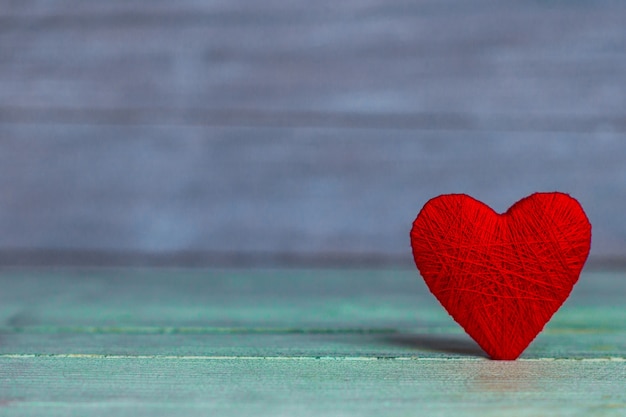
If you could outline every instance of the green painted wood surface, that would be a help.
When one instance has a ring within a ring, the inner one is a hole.
[[[0,414],[64,416],[73,415],[148,415],[155,416],[178,415],[236,415],[309,416],[342,415],[379,416],[384,415],[471,416],[623,416],[626,409],[624,386],[624,361],[522,361],[507,363],[476,360],[371,360],[295,359],[267,360],[245,359],[117,358],[45,358],[1,358],[3,399]]]
[[[626,410],[626,275],[622,272],[585,272],[568,301],[518,361],[506,363],[490,361],[444,312],[427,290],[415,271],[407,270],[158,270],[5,270],[0,272],[0,415],[386,415],[514,415],[625,416]]]

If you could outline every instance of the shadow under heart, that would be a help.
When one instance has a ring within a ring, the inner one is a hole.
[[[472,340],[461,335],[456,336],[446,335],[418,334],[393,334],[391,335],[386,335],[380,340],[384,343],[400,347],[407,347],[417,349],[456,354],[466,356],[473,356],[487,358],[486,353]]]

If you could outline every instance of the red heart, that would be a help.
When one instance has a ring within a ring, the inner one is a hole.
[[[536,336],[568,297],[579,276],[590,250],[591,226],[580,204],[567,194],[555,193],[536,193],[517,202],[505,214],[498,214],[486,205],[466,195],[460,194],[441,195],[427,202],[414,221],[411,233],[411,241],[415,263],[430,290],[448,312],[482,348],[493,359],[515,360]]]

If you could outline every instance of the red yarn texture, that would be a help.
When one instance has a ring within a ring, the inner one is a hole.
[[[410,234],[415,263],[430,290],[448,312],[492,359],[512,360],[517,358],[543,328],[569,295],[578,278],[589,253],[591,238],[591,225],[580,204],[567,194],[555,192],[534,194],[517,202],[505,214],[498,214],[486,205],[464,194],[441,195],[428,201],[417,216]]]

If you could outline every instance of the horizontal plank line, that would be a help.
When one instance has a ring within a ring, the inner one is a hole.
[[[86,249],[20,248],[1,248],[0,253],[0,268],[26,268],[53,267],[84,268],[116,268],[120,267],[161,268],[269,268],[277,267],[288,268],[386,268],[414,269],[414,264],[410,253],[399,254],[387,253],[350,252],[340,253],[310,252],[306,253],[234,251],[163,251],[159,252],[139,251],[92,250]],[[626,257],[591,256],[584,267],[588,270],[626,270]]]
[[[349,267],[368,268],[409,267],[413,266],[410,254],[399,255],[372,253],[301,253],[255,252],[207,251],[181,251],[159,252],[67,249],[5,249],[0,249],[0,267],[143,267],[166,268],[170,267],[199,268],[226,268],[269,267],[326,268]]]
[[[35,326],[0,326],[0,334],[19,334],[42,335],[62,334],[109,335],[135,335],[139,336],[148,335],[369,335],[392,334],[416,335],[431,334],[446,334],[455,335],[459,333],[459,328],[453,327],[405,328],[401,329],[391,328],[293,328],[249,327],[245,328],[229,327],[188,327],[166,326]],[[619,328],[595,327],[591,328],[548,328],[542,332],[547,335],[576,335],[621,333],[625,330]]]
[[[122,360],[131,359],[176,360],[193,360],[210,361],[233,360],[266,361],[318,361],[322,360],[329,361],[386,361],[390,360],[399,361],[491,361],[490,359],[472,356],[462,357],[428,357],[406,356],[237,356],[233,355],[221,356],[181,355],[132,355],[82,354],[14,354],[0,354],[0,359],[101,359]],[[626,357],[569,358],[549,358],[521,358],[516,360],[523,362],[535,362],[539,361],[560,362],[564,361],[581,362],[626,362]]]
[[[111,30],[125,28],[155,27],[161,30],[165,28],[196,27],[254,26],[299,25],[303,26],[310,25],[328,24],[334,20],[340,22],[345,20],[327,13],[318,13],[290,12],[283,10],[278,13],[265,10],[248,11],[212,12],[206,12],[195,10],[182,10],[152,11],[146,10],[76,14],[69,11],[62,13],[56,12],[48,14],[29,14],[0,16],[0,33],[15,30],[31,29],[42,30],[85,30],[104,29]]]
[[[115,326],[26,326],[22,327],[14,326],[0,326],[0,334],[14,334],[18,333],[41,334],[71,333],[78,334],[127,334],[142,335],[165,334],[186,334],[190,335],[215,334],[387,334],[398,333],[398,329],[390,328],[326,328],[252,327],[194,327],[128,326],[119,327]]]
[[[33,108],[4,106],[0,108],[0,124],[59,125],[158,126],[224,127],[325,128],[360,129],[434,130],[540,132],[594,132],[600,130],[621,133],[626,132],[626,117],[622,115],[517,115],[498,114],[480,115],[441,112],[433,113],[422,112],[416,113],[366,113],[299,111],[268,111],[244,109],[224,109],[220,110],[191,108],[180,109],[134,108],[98,109],[48,108]]]
[[[395,5],[377,5],[366,8],[339,8],[330,13],[326,7],[288,8],[282,7],[242,8],[222,11],[212,10],[210,6],[202,10],[186,5],[164,10],[150,10],[145,7],[135,10],[105,11],[86,11],[58,8],[47,13],[3,13],[0,17],[0,33],[12,30],[32,29],[45,30],[82,30],[130,28],[145,27],[161,30],[165,28],[216,27],[248,26],[257,27],[284,25],[304,27],[355,22],[356,18],[360,24],[392,18],[397,19],[431,19],[435,17],[446,19],[491,17],[504,10],[508,16],[517,16],[520,12],[545,14],[550,11],[544,7],[527,7],[515,8],[511,3],[499,8],[499,3],[489,2],[488,7],[463,7],[463,3],[455,6],[453,11],[434,2],[432,4],[406,5],[399,7]],[[619,13],[621,9],[612,8],[608,9]],[[594,10],[601,12],[604,8]]]

